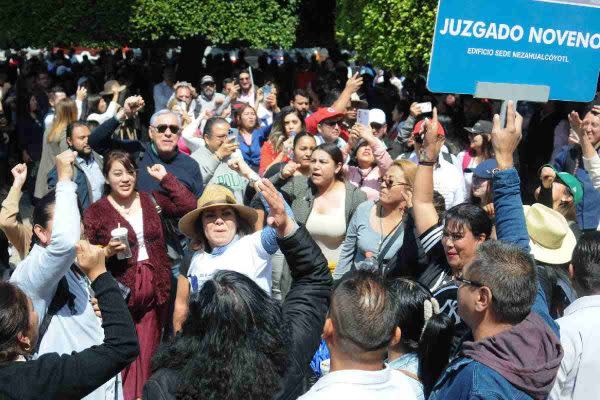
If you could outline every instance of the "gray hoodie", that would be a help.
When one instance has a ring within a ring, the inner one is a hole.
[[[516,388],[527,393],[535,399],[543,400],[547,397],[553,386],[563,355],[563,350],[558,337],[537,313],[531,312],[523,321],[506,331],[480,341],[475,342],[467,341],[463,343],[462,351],[463,355],[483,364],[499,373]]]

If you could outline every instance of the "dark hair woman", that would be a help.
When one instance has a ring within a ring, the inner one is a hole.
[[[136,191],[137,166],[132,156],[122,151],[114,151],[105,156],[104,175],[107,182],[107,195],[89,207],[84,214],[85,234],[92,243],[105,246],[108,259],[107,264],[109,270],[128,292],[128,306],[134,321],[140,344],[140,356],[122,372],[124,394],[126,399],[141,398],[143,385],[150,374],[150,360],[159,343],[162,329],[167,316],[171,284],[171,273],[170,264],[167,254],[161,218],[157,211],[157,203],[165,215],[178,217],[195,208],[195,199],[192,193],[171,174],[167,173],[164,166],[158,164],[148,168],[148,173],[159,182],[164,192],[145,193]],[[126,230],[125,239],[115,240],[112,231],[118,228]],[[127,248],[125,240],[130,248],[129,258],[125,253]]]
[[[298,134],[305,130],[305,125],[304,120],[299,112],[291,106],[283,108],[274,122],[268,139],[263,145],[261,149],[259,172],[262,176],[272,165],[282,162],[288,162],[290,159],[288,154],[292,151],[294,138]]]
[[[437,380],[448,363],[454,330],[454,324],[447,315],[440,313],[439,305],[428,289],[420,283],[402,278],[392,280],[390,284],[396,304],[396,323],[401,331],[401,338],[399,344],[388,349],[388,365],[405,373],[412,379],[411,384],[418,399],[427,398]]]
[[[294,136],[293,143],[293,157],[287,162],[282,162],[274,164],[268,169],[265,171],[264,176],[268,178],[280,173],[285,169],[289,170],[290,175],[302,175],[307,177],[310,175],[311,155],[317,145],[314,136],[304,131]]]
[[[237,110],[235,116],[239,148],[242,153],[244,160],[254,171],[258,171],[260,162],[262,145],[266,141],[271,130],[271,125],[260,127],[256,111],[253,107],[247,104],[242,104]]]
[[[328,144],[324,143],[316,147],[312,153],[311,158],[310,176],[292,176],[291,172],[284,168],[281,173],[271,179],[290,203],[295,217],[298,222],[306,225],[307,229],[315,240],[328,260],[330,269],[334,270],[340,254],[342,244],[351,218],[359,204],[366,200],[366,195],[357,187],[345,181],[343,166],[344,161],[341,150],[334,144]],[[253,199],[253,206],[260,208],[259,204]]]

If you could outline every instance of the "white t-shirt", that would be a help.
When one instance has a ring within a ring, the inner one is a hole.
[[[347,400],[361,400],[365,399],[374,400],[415,400],[416,396],[409,382],[409,377],[404,374],[389,367],[379,371],[345,370],[332,372],[320,378],[314,386],[305,394],[298,399],[301,400],[330,400],[334,399]]]
[[[261,230],[252,234],[233,240],[229,245],[214,249],[212,253],[207,253],[203,251],[198,251],[193,255],[187,275],[191,292],[195,292],[199,290],[206,281],[210,280],[217,271],[222,270],[228,270],[238,272],[247,276],[257,283],[262,289],[271,295],[272,277],[272,268],[270,260],[271,256],[263,247],[261,239]]]
[[[144,238],[143,225],[143,212],[139,212],[132,216],[126,216],[126,219],[132,227],[136,236],[138,244],[138,253],[137,262],[143,261],[149,258],[145,244]]]

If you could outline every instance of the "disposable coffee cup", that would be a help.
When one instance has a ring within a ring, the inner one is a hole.
[[[125,227],[119,227],[111,230],[111,235],[112,239],[118,240],[127,247],[126,249],[118,253],[117,254],[117,259],[121,260],[131,258],[132,254],[128,240],[128,229]]]
[[[326,359],[320,362],[321,374],[323,376],[327,375],[330,371],[330,359]]]

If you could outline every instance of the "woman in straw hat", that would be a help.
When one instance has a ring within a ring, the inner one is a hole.
[[[198,200],[196,209],[183,216],[179,222],[179,228],[181,232],[192,239],[191,248],[195,251],[184,259],[178,279],[173,325],[176,332],[180,329],[187,315],[190,292],[197,292],[219,270],[229,270],[241,273],[249,277],[268,293],[271,294],[272,276],[271,255],[278,250],[275,228],[268,226],[255,233],[253,228],[258,218],[257,210],[237,203],[232,191],[221,185],[208,185]],[[270,182],[259,181],[258,176],[242,160],[236,160],[236,164],[232,163],[231,168],[250,174],[250,181],[255,183],[255,187],[260,193],[264,190],[277,191]],[[271,205],[262,197],[267,210]]]

